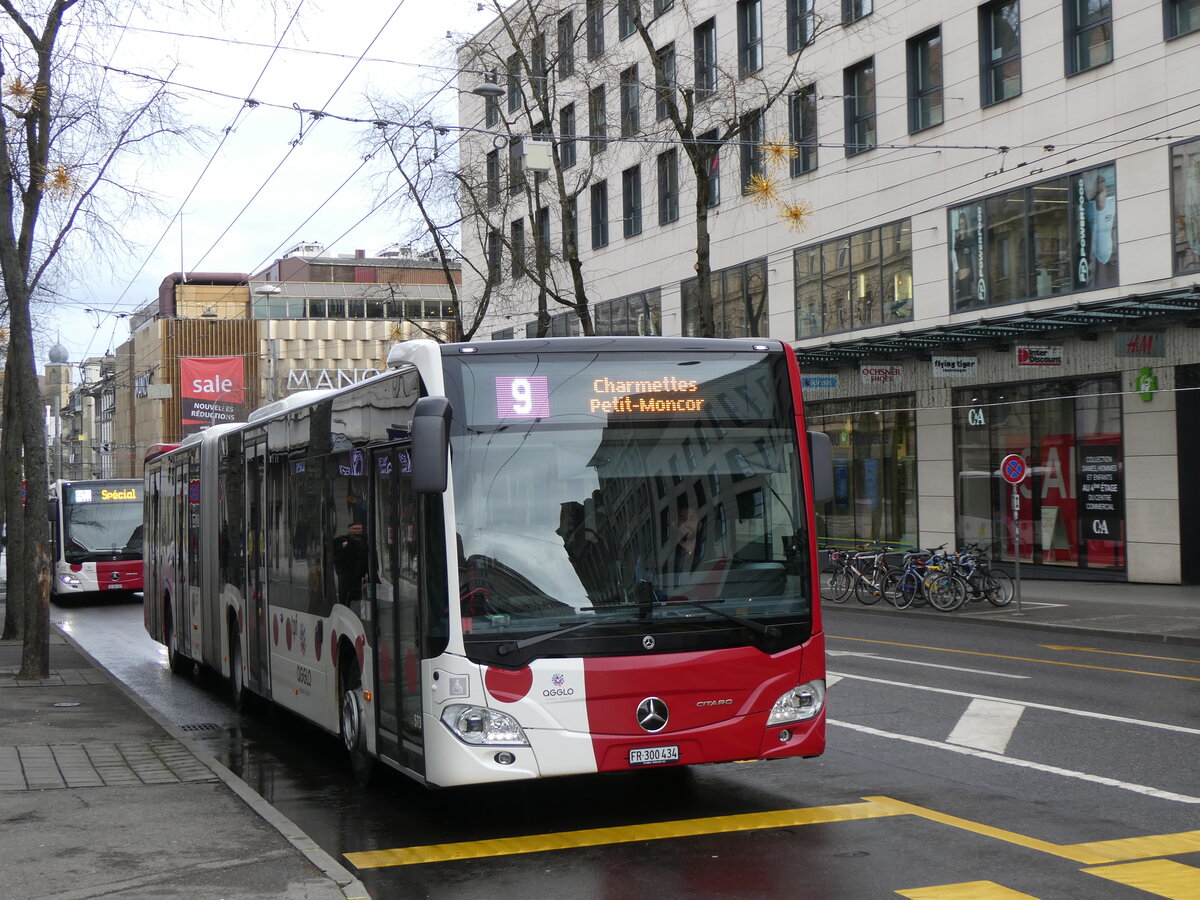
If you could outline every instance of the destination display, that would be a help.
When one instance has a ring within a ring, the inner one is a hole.
[[[74,488],[71,493],[71,502],[75,504],[140,501],[141,497],[140,491],[136,486],[106,487],[97,487],[93,485],[86,488]]]
[[[613,420],[666,419],[678,416],[739,421],[776,418],[774,382],[780,375],[781,360],[759,354],[702,360],[660,360],[630,359],[627,364],[606,357],[603,363],[557,355],[529,361],[525,373],[514,372],[512,358],[498,364],[479,357],[464,363],[463,385],[472,424],[538,421],[583,416],[609,422]]]

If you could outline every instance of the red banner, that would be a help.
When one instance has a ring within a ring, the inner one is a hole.
[[[181,413],[183,434],[190,434],[212,425],[243,420],[245,412],[245,392],[244,361],[242,357],[193,357],[180,359]]]

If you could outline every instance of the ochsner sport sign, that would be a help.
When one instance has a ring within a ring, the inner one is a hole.
[[[235,357],[185,357],[180,359],[180,384],[182,431],[185,436],[212,425],[243,420],[245,408],[244,358]]]

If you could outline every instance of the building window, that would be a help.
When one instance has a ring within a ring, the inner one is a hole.
[[[1085,570],[1125,568],[1125,492],[1121,379],[1112,375],[1091,378],[964,388],[953,392],[951,406],[955,453],[957,538],[984,546],[993,560],[1012,562],[1016,548],[1022,563]],[[1031,473],[1014,524],[1008,486],[993,476],[1003,457],[1016,448],[1027,458]]]
[[[655,17],[661,16],[664,13],[672,8],[674,4],[674,0],[653,0],[653,13]]]
[[[500,169],[499,150],[493,150],[486,155],[486,185],[485,190],[487,207],[495,207],[500,201]]]
[[[713,304],[712,312],[714,336],[731,338],[768,336],[767,267],[765,258],[710,273],[710,285]],[[683,334],[686,338],[699,336],[699,292],[697,279],[693,278],[681,283]]]
[[[742,77],[760,71],[763,65],[762,0],[737,0],[737,18],[739,61],[739,73]]]
[[[568,11],[558,18],[557,29],[557,40],[558,50],[557,71],[559,79],[566,79],[574,74],[574,53],[575,37],[572,14]]]
[[[511,222],[510,229],[510,245],[512,278],[517,279],[524,276],[527,270],[525,257],[524,228],[524,219],[519,219]]]
[[[590,150],[593,155],[598,154],[607,149],[606,101],[605,96],[605,89],[602,85],[591,90],[588,96],[588,106],[590,145]]]
[[[525,189],[526,183],[524,164],[524,148],[522,140],[514,139],[509,142],[508,150],[509,154],[509,195],[516,195]]]
[[[711,97],[715,94],[717,86],[716,24],[715,18],[704,22],[694,28],[694,86],[696,99],[701,100]]]
[[[991,196],[948,210],[949,256],[952,311],[1114,286],[1119,283],[1117,233],[1117,189],[1114,166],[1108,165]]]
[[[873,0],[842,0],[842,24],[847,25],[857,21],[865,17],[871,13],[873,9]]]
[[[575,134],[576,136],[575,111],[575,106],[573,102],[562,107],[559,112],[559,163],[562,169],[567,169],[573,167],[577,160]]]
[[[620,73],[620,129],[622,137],[628,137],[636,134],[640,129],[640,96],[638,76],[638,66],[634,65]]]
[[[606,179],[593,184],[590,189],[592,248],[597,249],[608,245],[608,195]]]
[[[1019,0],[997,0],[980,8],[981,88],[982,105],[986,106],[1018,96],[1021,92],[1020,17]]]
[[[915,132],[943,123],[943,78],[941,37],[939,26],[909,40],[907,44],[909,88],[909,132]]]
[[[763,110],[755,110],[742,116],[739,132],[739,137],[741,172],[741,180],[743,192],[747,191],[755,177],[761,179],[765,177],[765,166],[762,149],[763,135]]]
[[[876,141],[875,118],[875,84],[873,58],[869,58],[844,70],[844,103],[846,142],[845,155],[850,156],[874,148]]]
[[[791,94],[789,98],[789,127],[791,140],[798,153],[790,162],[790,174],[794,177],[813,171],[817,168],[818,137],[817,130],[816,85],[810,84]]]
[[[660,226],[676,221],[679,217],[679,156],[677,148],[672,148],[658,155],[657,162],[658,209],[658,219]]]
[[[485,97],[485,122],[486,126],[493,126],[497,125],[500,119],[500,110],[499,99],[496,97]],[[494,69],[485,75],[484,79],[485,83],[492,84],[498,84],[498,74]]]
[[[502,280],[502,245],[503,239],[500,230],[492,229],[488,231],[486,252],[487,256],[487,276],[488,284],[495,286]]]
[[[1200,0],[1165,0],[1164,13],[1166,17],[1166,38],[1172,38],[1187,34],[1200,28]]]
[[[1110,62],[1113,56],[1112,37],[1112,19],[1111,0],[1065,0],[1064,13],[1067,49],[1067,75],[1075,74]]]
[[[720,145],[718,141],[718,134],[716,130],[711,130],[699,136],[698,141],[707,147],[712,148],[707,167],[708,207],[716,207],[720,202]]]
[[[531,41],[530,60],[531,71],[530,82],[534,98],[540,100],[544,100],[546,96],[549,68],[547,59],[545,34],[538,32]]]
[[[510,113],[518,111],[521,107],[522,98],[521,91],[520,60],[518,54],[513,53],[508,59],[506,64],[507,96],[507,109]]]
[[[1171,149],[1172,175],[1172,193],[1174,232],[1174,271],[1178,274],[1200,272],[1200,139],[1175,145]]]
[[[656,288],[607,301],[594,303],[592,309],[593,327],[596,335],[647,335],[652,336],[661,334],[661,289]]]
[[[815,19],[813,7],[813,0],[786,0],[787,53],[791,54],[796,53],[812,41],[815,31]]]
[[[655,73],[656,88],[655,93],[655,107],[656,121],[666,120],[670,114],[670,105],[673,99],[676,86],[676,65],[675,44],[671,43],[655,52],[657,63]]]
[[[913,319],[911,225],[909,219],[801,248],[794,253],[794,280],[797,339],[908,321]]]
[[[622,172],[623,228],[624,237],[628,238],[640,234],[642,230],[642,215],[641,172],[640,165],[636,165]]]
[[[504,329],[499,329],[491,332],[490,339],[494,341],[503,340],[512,340],[515,336],[515,329],[511,327]]]
[[[539,272],[543,272],[549,263],[550,249],[550,212],[549,207],[542,207],[536,211],[533,222],[534,227],[533,231],[535,258],[536,265]]]
[[[578,200],[573,196],[566,199],[562,207],[562,240],[563,256],[569,258],[578,251],[577,243],[578,237],[577,227],[578,217]]]
[[[636,17],[638,13],[637,5],[641,0],[618,0],[617,4],[618,10],[618,27],[619,39],[623,40],[633,34],[636,29]]]
[[[604,9],[603,0],[586,0],[586,21],[585,25],[587,53],[588,59],[597,59],[604,51]]]

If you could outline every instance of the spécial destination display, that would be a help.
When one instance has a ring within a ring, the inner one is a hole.
[[[586,412],[594,414],[658,415],[681,412],[699,413],[705,409],[706,399],[698,394],[702,390],[698,381],[668,376],[655,380],[616,380],[605,377],[594,379],[591,384],[591,395],[586,398]],[[551,415],[549,383],[546,376],[513,377],[502,376],[495,379],[497,417],[501,419],[534,417],[539,418]]]
[[[564,417],[584,417],[606,421],[668,420],[679,416],[726,420],[774,420],[778,414],[773,386],[780,377],[779,361],[760,355],[733,355],[710,359],[649,360],[642,358],[596,364],[593,359],[550,354],[529,361],[524,373],[515,370],[511,359],[500,365],[485,359],[472,359],[463,366],[463,385],[472,424],[563,421]]]

